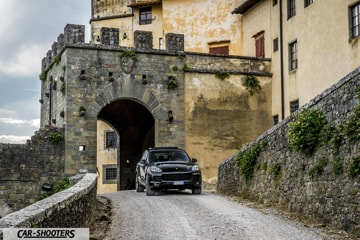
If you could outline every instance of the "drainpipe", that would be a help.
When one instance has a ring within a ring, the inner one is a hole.
[[[283,0],[281,0],[279,1],[279,5],[280,25],[280,69],[281,67],[280,71],[281,77],[280,75],[281,85],[281,117],[283,121],[285,113],[285,109],[284,85],[284,62],[283,39],[283,20],[282,15],[283,11],[282,8],[282,4]]]
[[[50,83],[49,88],[49,114],[48,125],[51,126],[52,109],[52,83]]]

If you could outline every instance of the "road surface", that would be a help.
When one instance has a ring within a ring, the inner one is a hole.
[[[108,240],[122,239],[127,240],[137,240],[141,239],[152,240],[187,240],[216,240],[224,239],[229,240],[294,240],[335,239],[323,234],[317,229],[310,228],[285,219],[276,215],[244,206],[223,196],[212,193],[206,192],[199,195],[193,195],[188,191],[176,192],[159,193],[155,196],[148,196],[144,193],[138,193],[132,190],[106,194],[102,195],[111,200],[113,205],[112,223],[104,238]]]

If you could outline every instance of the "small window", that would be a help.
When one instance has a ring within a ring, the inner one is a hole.
[[[256,57],[260,57],[264,58],[265,56],[265,47],[264,34],[261,35],[255,39],[256,51]]]
[[[350,33],[351,31],[350,37],[352,38],[359,37],[360,33],[360,3],[358,3],[350,8]]]
[[[144,8],[140,8],[139,11],[139,16],[140,14],[139,19],[140,17],[139,22],[140,25],[151,24],[152,22],[152,9],[151,7],[148,7]]]
[[[277,125],[279,122],[279,117],[280,116],[276,115],[274,116],[273,117],[273,125]]]
[[[163,38],[159,38],[159,49],[164,49],[163,42]]]
[[[273,50],[274,52],[278,51],[279,47],[279,42],[278,38],[275,38],[273,41]]]
[[[292,113],[296,112],[299,108],[299,100],[293,100],[295,101],[291,101],[290,104],[290,113]]]
[[[287,3],[288,15],[288,19],[296,15],[296,0],[288,0]]]
[[[314,3],[314,0],[304,0],[304,7],[306,7]]]
[[[113,131],[106,131],[105,134],[105,148],[116,148],[117,146],[117,136],[115,132]]]
[[[117,182],[117,171],[118,173],[117,166],[115,164],[111,164],[109,165],[103,165],[103,184],[112,184]]]
[[[211,47],[209,48],[209,52],[210,54],[225,55],[229,55],[229,47],[227,46],[222,46],[220,47]]]
[[[273,0],[273,6],[277,5],[278,1],[279,0]]]
[[[290,44],[289,45],[289,69],[290,71],[294,70],[298,68],[298,62],[297,45],[297,41],[295,41]]]

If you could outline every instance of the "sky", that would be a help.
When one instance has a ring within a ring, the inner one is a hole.
[[[90,36],[91,0],[0,0],[0,102],[0,143],[25,143],[40,127],[40,114],[41,82],[38,77],[41,71],[41,61],[56,40],[60,33],[64,33],[64,27],[68,24],[76,24],[85,25],[86,33],[86,42],[89,42]]]

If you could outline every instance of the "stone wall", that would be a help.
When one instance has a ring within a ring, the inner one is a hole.
[[[0,144],[0,201],[5,202],[14,212],[37,201],[41,193],[43,184],[46,183],[54,184],[64,173],[64,151],[63,142],[59,145],[53,145],[49,139],[50,134],[54,132],[64,132],[56,128],[47,126],[36,132],[34,136],[25,144]]]
[[[97,174],[86,174],[77,184],[70,188],[44,199],[18,211],[10,214],[0,220],[0,240],[2,236],[2,228],[30,228],[34,227],[41,228],[88,228],[94,211],[96,206],[96,190]]]
[[[338,151],[328,144],[321,145],[312,156],[308,157],[297,152],[289,150],[286,135],[290,121],[294,121],[294,114],[269,130],[240,151],[245,151],[259,143],[267,143],[262,149],[256,161],[256,166],[252,180],[247,183],[241,174],[238,165],[233,162],[234,155],[219,165],[217,190],[221,193],[242,196],[265,204],[270,205],[290,211],[299,213],[306,217],[312,218],[332,228],[341,229],[354,234],[360,237],[360,175],[351,178],[348,173],[354,158],[360,157],[360,142],[350,142],[344,138]],[[337,125],[349,118],[355,106],[359,105],[358,91],[360,84],[360,67],[342,79],[335,85],[318,96],[301,109],[318,109],[325,115],[328,122]],[[320,159],[327,159],[327,164],[321,173],[312,177],[308,172],[318,164]],[[342,173],[336,173],[332,168],[337,164],[343,167]],[[274,166],[280,167],[278,173],[274,174]]]

